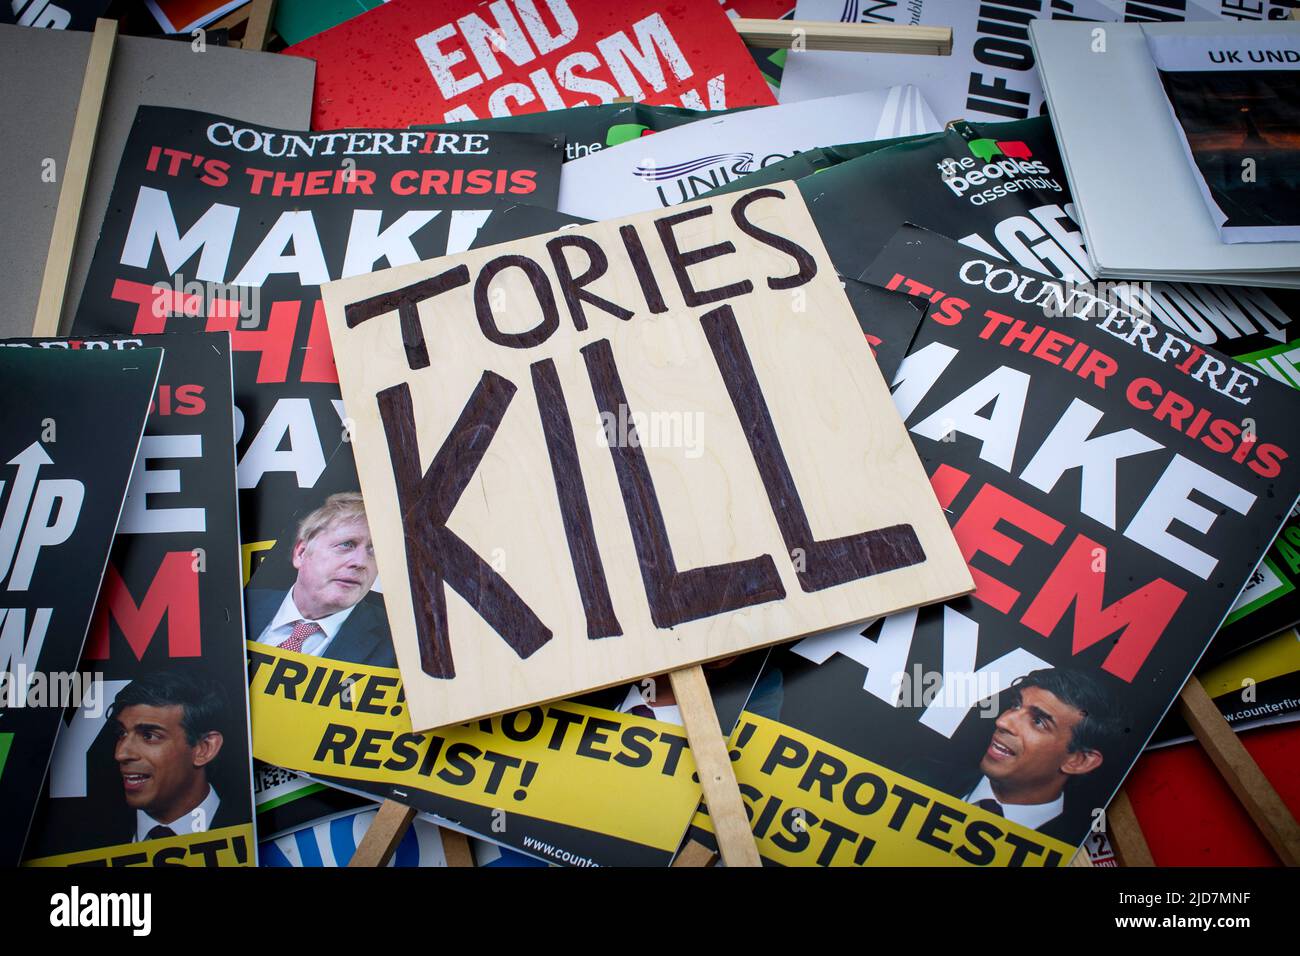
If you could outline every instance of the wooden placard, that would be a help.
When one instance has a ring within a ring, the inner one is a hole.
[[[731,22],[745,43],[756,48],[820,50],[940,55],[951,55],[953,36],[951,27],[908,25],[844,23],[820,21],[734,18]]]
[[[62,183],[32,331],[33,336],[47,337],[57,335],[72,266],[76,240],[111,66],[118,27],[116,20],[97,19],[87,62],[67,158],[62,171]]]
[[[322,290],[398,660],[414,730],[444,726],[629,681],[970,592],[973,583],[797,188],[781,184],[331,283]]]
[[[1300,825],[1278,793],[1246,749],[1196,677],[1191,677],[1179,695],[1180,710],[1203,749],[1268,843],[1286,866],[1300,866]]]
[[[1124,790],[1120,789],[1113,798],[1106,812],[1108,838],[1120,864],[1126,867],[1153,867],[1155,863],[1130,800]]]
[[[249,2],[209,25],[209,29],[227,28],[232,30],[243,24],[242,37],[238,40],[232,40],[230,44],[248,50],[265,50],[271,34],[271,25],[275,14],[276,0],[251,0]]]
[[[385,867],[416,816],[416,810],[392,800],[384,800],[347,866],[352,867]]]
[[[698,664],[669,673],[672,689],[680,709],[700,782],[723,860],[728,867],[758,867],[762,864],[731,763],[726,739],[722,734],[703,670]]]
[[[675,868],[704,868],[714,866],[718,859],[718,853],[698,841],[688,840],[670,865]]]
[[[467,836],[463,833],[443,827],[439,827],[439,836],[441,840],[446,864],[450,868],[473,868],[475,864],[471,845]]]

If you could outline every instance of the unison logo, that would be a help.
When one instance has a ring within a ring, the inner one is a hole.
[[[700,157],[690,160],[662,166],[651,160],[646,160],[632,170],[633,175],[653,185],[662,207],[666,208],[697,198],[704,193],[726,185],[770,164],[790,158],[788,153],[772,153],[760,157],[751,152],[735,152]]]
[[[663,167],[648,159],[634,168],[633,175],[647,182],[660,182],[681,177],[715,165],[731,165],[733,172],[744,173],[751,172],[754,160],[753,152],[711,155],[664,166]]]

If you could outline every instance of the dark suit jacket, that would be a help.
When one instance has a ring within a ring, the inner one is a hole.
[[[916,757],[904,762],[899,769],[902,774],[949,794],[960,800],[973,790],[983,775],[976,763],[973,767],[956,765],[951,762],[943,762],[927,757]],[[1040,833],[1066,842],[1075,843],[1082,839],[1087,823],[1076,813],[1072,813],[1071,789],[1067,788],[1065,805],[1061,814],[1037,828]]]
[[[211,831],[236,824],[234,808],[225,800],[220,798],[220,793],[218,792],[219,800],[217,810],[211,820],[207,821],[206,831]],[[131,821],[129,835],[124,842],[129,843],[136,842],[136,832],[135,828],[136,816],[134,810],[130,810]]]
[[[322,655],[326,658],[351,663],[395,668],[397,665],[387,618],[383,605],[364,599],[356,605]],[[245,592],[245,608],[248,640],[255,642],[276,614],[287,592],[263,589],[250,589]]]

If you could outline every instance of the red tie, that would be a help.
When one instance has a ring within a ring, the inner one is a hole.
[[[285,650],[293,652],[301,652],[306,640],[317,633],[324,633],[318,622],[302,620],[294,621],[291,635],[279,647]]]

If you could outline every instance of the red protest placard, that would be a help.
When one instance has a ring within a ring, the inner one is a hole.
[[[285,50],[317,61],[313,128],[402,127],[415,123],[437,123],[555,109],[606,102],[625,96],[651,104],[703,109],[774,104],[774,98],[720,5],[713,3],[666,3],[661,0],[629,0],[611,5],[600,0],[395,0]]]

